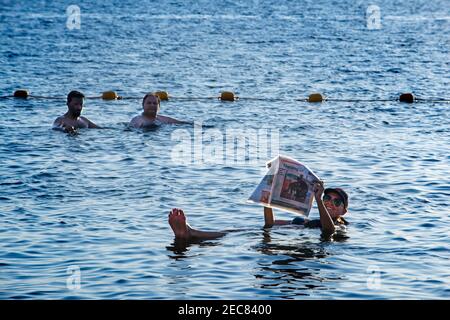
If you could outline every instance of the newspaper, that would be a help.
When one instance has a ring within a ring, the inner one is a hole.
[[[308,216],[311,208],[314,197],[314,191],[313,189],[314,183],[320,181],[320,178],[313,173],[307,166],[289,157],[279,155],[267,163],[268,171],[262,180],[251,195],[248,201],[260,204],[267,207],[276,208],[286,211]]]

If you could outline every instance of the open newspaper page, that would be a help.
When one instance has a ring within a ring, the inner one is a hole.
[[[263,205],[267,207],[274,207],[286,211],[308,216],[311,208],[314,197],[314,192],[313,187],[315,182],[317,182],[321,179],[313,173],[308,167],[296,160],[285,156],[279,156],[266,163],[269,169],[265,176],[249,198],[249,201]]]

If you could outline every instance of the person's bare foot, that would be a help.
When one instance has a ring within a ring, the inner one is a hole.
[[[190,237],[189,227],[186,223],[186,218],[182,209],[173,208],[169,214],[168,218],[169,224],[171,227],[174,233],[176,238],[185,239],[191,238]]]

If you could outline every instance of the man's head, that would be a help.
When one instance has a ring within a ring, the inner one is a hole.
[[[348,195],[343,189],[339,188],[328,188],[324,190],[323,202],[326,208],[332,218],[336,218],[343,215],[347,212],[348,204]]]
[[[84,101],[85,95],[78,91],[72,91],[68,94],[67,99],[67,103],[68,109],[70,114],[77,118],[81,115],[81,113],[84,103]]]
[[[160,107],[160,98],[156,95],[152,93],[149,93],[144,96],[142,104],[143,106],[144,114],[150,117],[156,117]]]

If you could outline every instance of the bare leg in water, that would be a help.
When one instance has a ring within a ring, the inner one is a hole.
[[[190,240],[200,240],[215,239],[224,236],[227,232],[208,232],[204,231],[196,230],[189,226],[186,222],[186,217],[182,209],[173,208],[169,214],[168,219],[169,224],[173,230],[174,234],[177,239]]]

